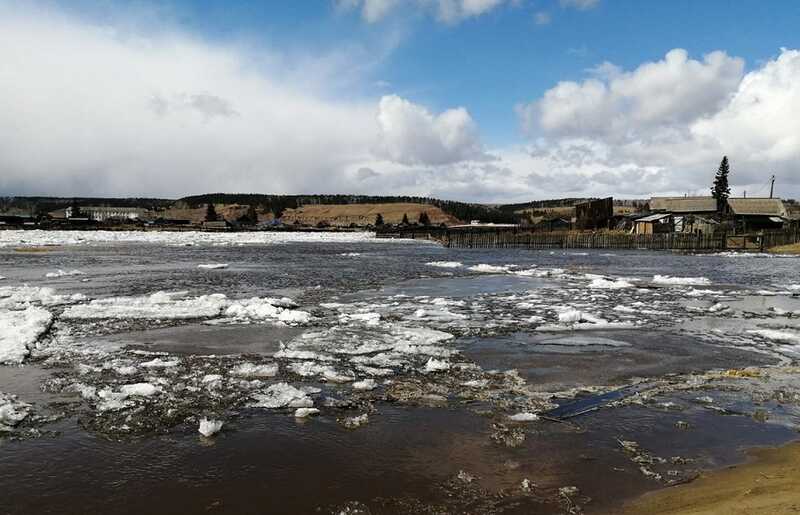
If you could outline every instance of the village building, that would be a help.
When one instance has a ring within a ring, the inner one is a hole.
[[[674,231],[674,218],[672,214],[668,213],[661,213],[657,214],[653,214],[639,218],[634,221],[634,225],[633,234],[643,234],[648,235],[664,233],[669,233]]]
[[[575,205],[575,227],[582,230],[608,228],[609,222],[612,218],[614,213],[613,198],[609,197],[603,199],[593,200],[581,203]]]
[[[728,198],[729,211],[734,220],[737,230],[742,232],[762,230],[773,230],[782,229],[789,219],[786,207],[781,199],[773,198]]]
[[[678,216],[694,215],[709,216],[718,213],[716,199],[710,196],[697,196],[691,197],[688,196],[684,197],[652,197],[646,206],[646,210],[652,213],[669,213]]]
[[[79,215],[75,217],[73,212],[74,208],[70,206],[62,210],[57,210],[49,214],[54,218],[64,218],[68,219],[83,218],[99,222],[114,220],[132,221],[141,219],[146,217],[148,210],[143,208],[131,207],[79,206]]]

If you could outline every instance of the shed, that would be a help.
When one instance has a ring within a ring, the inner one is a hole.
[[[729,198],[728,203],[731,214],[734,218],[737,227],[743,231],[771,229],[781,229],[788,218],[788,212],[786,207],[781,199],[773,198]]]
[[[673,215],[669,213],[662,213],[645,216],[634,221],[634,234],[652,234],[673,232],[674,228],[674,222]]]

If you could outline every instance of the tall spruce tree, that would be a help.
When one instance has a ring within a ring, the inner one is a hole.
[[[730,189],[728,180],[729,170],[729,165],[727,156],[724,156],[716,173],[712,189],[711,188],[712,196],[715,198],[718,212],[724,211],[728,199],[730,195]]]
[[[404,225],[409,225],[409,220],[407,214],[404,213],[401,224],[402,223]]]
[[[424,211],[420,213],[419,218],[419,225],[426,226],[430,225],[430,221],[429,217],[425,211]]]
[[[383,226],[384,224],[384,220],[382,216],[382,214],[378,213],[376,216],[375,222],[375,226]]]

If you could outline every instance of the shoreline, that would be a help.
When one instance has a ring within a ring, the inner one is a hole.
[[[690,483],[647,493],[635,499],[625,502],[621,509],[610,513],[620,515],[659,515],[663,514],[706,515],[731,515],[760,513],[780,515],[800,513],[800,437],[794,441],[778,447],[758,447],[746,450],[746,459],[740,464],[701,473],[699,477]]]

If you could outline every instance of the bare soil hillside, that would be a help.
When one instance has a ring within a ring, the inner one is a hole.
[[[411,223],[416,222],[422,212],[426,212],[432,224],[437,225],[443,223],[449,225],[461,223],[458,219],[444,212],[440,208],[428,204],[406,203],[384,203],[380,204],[315,205],[309,205],[294,209],[288,209],[283,213],[283,222],[290,224],[298,221],[303,224],[312,225],[324,222],[334,226],[365,225],[374,224],[377,215],[381,214],[385,223],[389,224],[400,223],[405,213]]]

